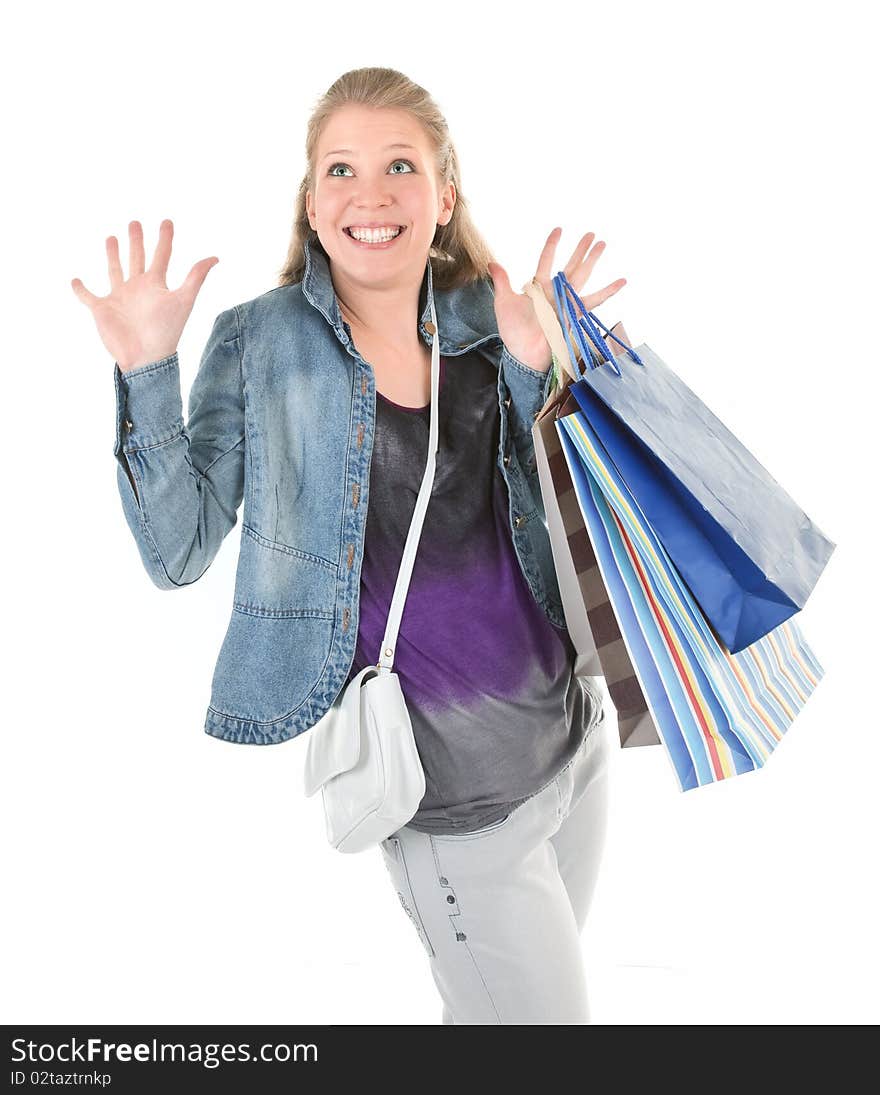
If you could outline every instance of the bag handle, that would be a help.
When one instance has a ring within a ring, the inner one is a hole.
[[[577,362],[573,356],[556,313],[547,298],[542,287],[536,278],[532,278],[523,287],[522,291],[531,298],[538,321],[550,347],[556,372],[556,386],[562,388],[561,375],[563,370],[571,380],[577,382],[580,378],[580,374],[577,370]]]
[[[620,369],[610,354],[596,325],[627,350],[637,363],[644,364],[634,349],[612,332],[599,318],[585,309],[583,302],[561,270],[553,279],[556,309],[549,302],[542,287],[536,278],[532,278],[522,289],[532,300],[537,319],[548,342],[557,372],[557,386],[562,387],[560,372],[564,371],[572,381],[577,382],[585,376],[580,367],[585,359],[589,360],[591,369],[607,362],[619,376]],[[577,336],[577,344],[562,321],[566,311]],[[573,297],[583,315],[579,321],[568,295]],[[595,344],[602,359],[597,362],[593,347],[583,335],[587,334]]]
[[[564,272],[560,271],[554,279],[554,288],[558,297],[561,292],[565,292],[565,302],[571,321],[578,331],[579,339],[583,341],[582,330],[587,332],[596,344],[602,357],[613,367],[617,375],[621,375],[613,355],[609,354],[608,349],[597,328],[599,326],[625,348],[636,363],[645,366],[634,349],[619,339],[591,312],[586,309],[582,300],[567,278]],[[580,321],[576,318],[571,302],[572,297],[582,314]]]
[[[594,313],[588,313],[591,322],[600,326],[605,333],[606,337],[611,337],[628,351],[635,361],[644,367],[644,363],[633,348],[627,343],[614,334],[613,329],[609,329]]]
[[[591,368],[595,368],[604,361],[611,360],[601,338],[589,321],[579,321],[568,297],[569,289],[583,309],[582,303],[567,279],[563,282],[564,274],[560,272],[553,278],[553,285],[558,317],[564,316],[567,311],[571,327],[576,333],[581,350],[586,352]],[[599,359],[598,361],[592,346],[584,339],[583,331],[597,344]]]

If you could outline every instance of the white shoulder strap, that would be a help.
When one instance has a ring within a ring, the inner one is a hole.
[[[402,560],[392,600],[386,629],[377,665],[381,671],[390,672],[393,664],[398,632],[427,508],[433,487],[439,438],[438,400],[439,396],[439,332],[434,302],[432,294],[431,305],[431,318],[434,330],[432,338],[431,407],[429,440],[426,466],[403,553]]]

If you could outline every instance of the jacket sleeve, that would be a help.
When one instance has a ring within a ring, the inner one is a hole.
[[[552,367],[545,372],[535,370],[513,356],[503,343],[499,365],[503,383],[509,395],[510,402],[507,409],[508,431],[529,489],[543,520],[545,515],[535,456],[532,430],[536,416],[547,400],[552,386]]]
[[[217,315],[189,394],[187,423],[183,424],[178,353],[125,372],[114,362],[117,478],[124,514],[150,579],[162,590],[190,585],[204,574],[216,555],[222,541],[235,524],[244,489],[245,425],[239,314],[235,306]]]

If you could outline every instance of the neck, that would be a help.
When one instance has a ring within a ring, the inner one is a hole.
[[[381,284],[367,285],[350,279],[345,274],[333,270],[332,279],[340,311],[354,333],[358,332],[402,349],[418,343],[419,297],[424,274],[403,284],[385,285]]]

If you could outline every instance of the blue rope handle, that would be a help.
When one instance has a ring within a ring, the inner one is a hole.
[[[561,290],[561,283],[557,275],[553,280],[553,284],[557,313],[569,354],[573,372],[578,381],[582,380],[585,374],[581,370],[577,360],[577,356],[572,347],[572,338],[567,326],[563,321],[565,309],[562,299]],[[592,350],[588,345],[586,349],[590,362],[590,368],[595,367]]]
[[[578,339],[579,344],[584,355],[589,355],[591,368],[596,368],[601,364],[607,362],[617,374],[621,375],[619,368],[609,354],[595,328],[587,318],[586,322],[579,321],[572,306],[568,293],[572,294],[583,312],[587,315],[583,303],[563,273],[559,272],[553,282],[558,282],[560,290],[565,292],[564,299],[567,312]],[[595,343],[601,360],[597,361],[593,351],[593,347],[584,338],[585,332]]]
[[[617,336],[593,313],[589,313],[591,320],[602,328],[606,335],[611,337],[620,345],[624,347],[635,361],[644,367],[644,363],[635,350],[624,342]]]
[[[582,341],[581,329],[587,334],[595,345],[602,360],[598,363],[606,362],[613,364],[612,358],[588,312],[587,313],[582,301],[566,277],[561,271],[559,275],[563,288],[567,290],[565,298],[569,315],[574,326],[579,329],[578,333]],[[573,296],[580,310],[584,313],[582,318],[578,319],[573,308],[569,293]]]
[[[594,314],[587,311],[581,299],[567,278],[561,270],[553,280],[558,310],[561,296],[564,292],[565,308],[577,333],[579,346],[589,357],[592,368],[604,362],[609,363],[619,377],[621,374],[613,356],[609,354],[596,324],[628,352],[633,360],[644,367],[644,363],[634,349],[620,339]],[[592,347],[584,338],[584,332],[592,339],[598,350],[602,360],[596,363]],[[569,293],[583,314],[579,320],[575,314]]]

